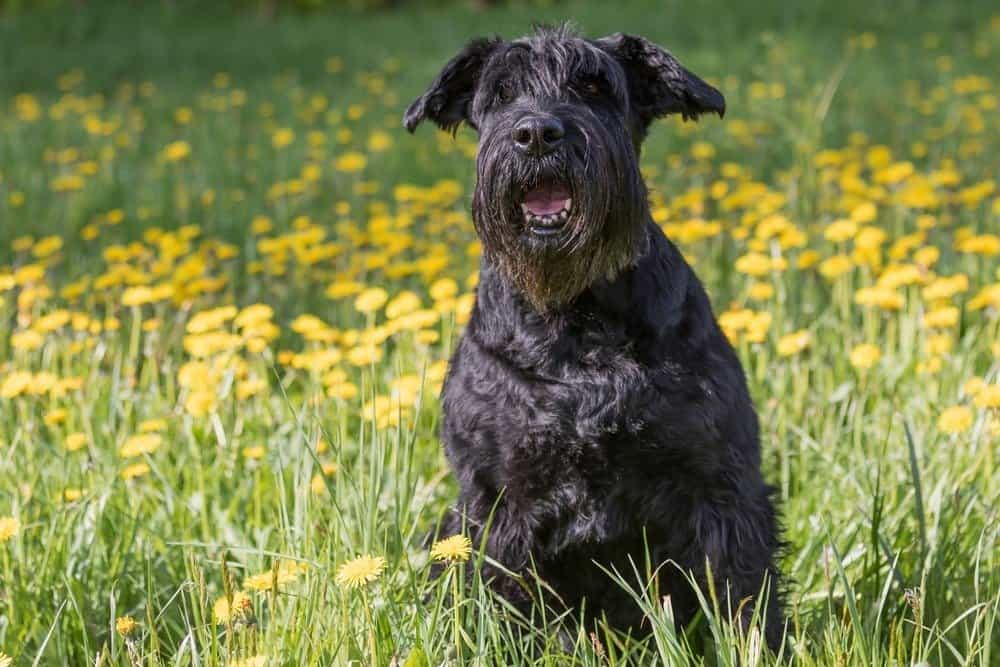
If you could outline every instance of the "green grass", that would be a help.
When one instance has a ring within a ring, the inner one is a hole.
[[[1000,378],[1000,256],[988,247],[1000,228],[998,92],[1000,17],[989,2],[720,3],[563,3],[477,12],[464,8],[281,17],[273,24],[179,1],[139,9],[110,2],[80,13],[0,15],[0,521],[0,562],[0,649],[20,665],[225,665],[267,655],[267,665],[605,664],[992,665],[1000,661],[1000,585],[998,531],[1000,412],[993,392]],[[702,620],[680,633],[638,573],[614,573],[647,611],[654,636],[644,643],[607,631],[561,635],[550,611],[520,620],[490,595],[475,575],[482,553],[431,580],[426,536],[457,494],[436,438],[439,377],[471,300],[477,248],[468,215],[474,136],[401,131],[400,112],[465,40],[477,34],[522,34],[533,20],[569,19],[594,36],[625,29],[657,40],[727,94],[726,120],[661,121],[643,149],[654,214],[691,260],[736,342],[761,419],[765,473],[778,488],[789,545],[781,566],[789,579],[789,644],[780,656],[758,654],[758,641],[725,623],[727,601],[706,590]],[[391,316],[393,308],[358,313],[352,290],[331,298],[326,288],[351,283],[419,298],[426,322]],[[362,553],[386,559],[377,581],[353,590],[335,581],[342,565]],[[270,305],[274,325],[237,326],[218,306]],[[899,309],[858,305],[858,290],[895,279]],[[160,441],[135,457],[119,451],[149,420]],[[256,581],[249,609],[220,620],[214,612]],[[852,365],[851,351],[862,343],[875,344],[882,356],[868,371]],[[782,356],[786,335],[804,330],[811,336],[806,349]],[[337,158],[357,151],[368,158],[360,173],[337,169]],[[749,252],[787,260],[748,276]],[[242,336],[199,336],[196,315],[207,311],[219,319],[206,330]],[[165,157],[172,142],[184,142],[191,154],[175,162]],[[839,239],[830,223],[853,217],[858,227]],[[145,284],[173,291],[147,300],[133,288]],[[114,629],[123,615],[139,622],[127,636]],[[851,258],[844,274],[831,275],[838,254]],[[251,228],[259,215],[270,219],[272,231]],[[309,330],[305,313],[325,322]],[[373,133],[389,147],[371,149]]]

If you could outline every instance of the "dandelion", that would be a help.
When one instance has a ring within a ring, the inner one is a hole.
[[[854,347],[850,353],[850,359],[852,366],[861,370],[866,370],[871,368],[878,362],[881,357],[881,351],[877,346],[870,344],[861,344]]]
[[[879,308],[892,311],[899,310],[904,306],[904,297],[893,289],[885,287],[865,287],[856,291],[854,297],[854,302],[859,305]]]
[[[756,301],[764,301],[772,298],[774,294],[774,287],[770,283],[762,282],[755,282],[750,287],[748,294],[749,298]]]
[[[797,355],[803,351],[810,345],[812,338],[811,333],[807,330],[800,330],[793,333],[786,335],[779,339],[777,349],[779,355],[785,357]]]
[[[970,378],[963,384],[962,389],[963,394],[971,396],[977,396],[987,385],[983,378],[974,376],[975,377]]]
[[[335,170],[346,173],[353,173],[358,172],[364,169],[367,163],[367,159],[363,154],[356,152],[347,152],[337,158],[334,164]]]
[[[245,459],[252,460],[258,460],[264,457],[266,453],[265,447],[259,445],[246,447],[242,451],[242,455]]]
[[[216,409],[217,405],[217,397],[215,391],[211,390],[199,390],[191,393],[186,400],[184,404],[185,410],[192,416],[196,418],[205,417]]]
[[[327,492],[327,483],[322,474],[318,473],[313,475],[310,481],[310,490],[314,495],[321,495]]]
[[[472,542],[466,535],[458,534],[436,542],[432,546],[430,553],[432,559],[441,562],[464,562],[468,560],[470,556],[472,548]]]
[[[35,330],[27,330],[13,333],[10,338],[11,345],[15,350],[24,351],[34,351],[40,349],[44,342],[44,337]]]
[[[843,254],[838,254],[821,262],[819,266],[819,272],[825,278],[832,281],[846,274],[851,271],[854,265],[850,257]]]
[[[133,436],[127,439],[119,450],[119,455],[123,458],[132,458],[155,452],[162,443],[162,438],[159,434],[148,433]]]
[[[248,577],[244,582],[244,588],[256,591],[264,591],[269,590],[275,586],[283,586],[295,582],[301,573],[305,572],[308,568],[307,564],[285,559],[278,562],[275,568]]]
[[[367,289],[361,292],[356,298],[354,304],[356,310],[362,313],[371,313],[379,309],[385,304],[388,299],[388,294],[384,289],[375,287]]]
[[[288,128],[279,128],[271,135],[271,142],[273,147],[278,150],[285,148],[293,142],[295,138],[295,132]]]
[[[145,463],[139,463],[126,466],[121,473],[121,478],[127,481],[141,477],[150,472],[150,467]]]
[[[958,308],[951,306],[947,306],[925,313],[922,319],[922,323],[925,328],[950,328],[957,325],[959,317],[959,312]]]
[[[359,588],[376,581],[382,574],[385,568],[386,562],[385,558],[380,556],[362,555],[344,563],[338,568],[335,578],[336,583],[342,587],[350,589]]]
[[[991,408],[995,409],[1000,408],[1000,385],[994,384],[983,387],[975,396],[974,401],[975,406],[981,408]]]
[[[947,434],[959,434],[969,429],[973,425],[974,417],[972,410],[965,406],[954,406],[947,409],[940,414],[937,421],[937,426],[940,431]]]
[[[252,617],[253,604],[249,595],[241,591],[237,591],[233,593],[231,600],[224,596],[216,600],[213,606],[213,617],[216,623],[221,625],[246,621]]]
[[[142,420],[138,425],[138,431],[141,433],[156,433],[161,432],[167,429],[167,423],[165,419],[159,418]]]
[[[761,277],[771,272],[772,268],[772,262],[770,257],[761,253],[751,252],[740,257],[736,260],[735,267],[738,272],[755,277]]]
[[[117,632],[124,637],[128,637],[130,635],[137,629],[138,625],[134,618],[130,616],[123,616],[116,619],[115,627]]]
[[[411,313],[415,311],[421,307],[420,299],[413,291],[403,291],[387,303],[385,309],[385,314],[388,319],[395,319]]]
[[[87,438],[85,434],[80,432],[75,432],[68,435],[67,436],[64,441],[64,445],[67,450],[71,452],[77,451],[85,447],[87,442]]]
[[[8,541],[19,534],[21,529],[21,524],[19,520],[13,517],[0,517],[0,543]]]
[[[377,153],[387,151],[392,145],[392,138],[388,133],[379,130],[371,133],[368,138],[367,147],[369,151]]]
[[[178,162],[187,158],[191,152],[190,145],[184,141],[176,141],[167,145],[164,149],[162,154],[164,159],[169,162]]]
[[[256,655],[244,658],[234,658],[228,663],[228,667],[265,667],[269,659],[268,655]]]

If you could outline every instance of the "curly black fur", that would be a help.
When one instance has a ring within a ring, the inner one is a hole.
[[[485,552],[510,570],[539,574],[568,606],[606,617],[613,626],[642,631],[640,608],[597,565],[629,572],[649,554],[654,569],[670,560],[704,584],[708,562],[720,596],[729,595],[733,608],[767,588],[766,636],[773,647],[781,640],[783,617],[776,555],[781,541],[770,489],[761,476],[757,420],[738,358],[717,325],[703,287],[678,250],[651,220],[638,162],[639,147],[653,119],[673,112],[692,118],[706,112],[724,113],[723,95],[681,66],[669,53],[641,38],[621,34],[598,40],[582,39],[566,28],[544,28],[521,40],[475,40],[449,62],[428,91],[407,109],[404,125],[411,130],[425,117],[450,130],[465,121],[481,136],[472,216],[484,247],[476,307],[452,360],[443,395],[442,441],[462,492],[448,531],[463,526],[486,541]],[[556,182],[572,193],[572,211],[558,235],[534,235],[520,207],[526,191]],[[544,155],[524,155],[511,140],[513,125],[531,115],[559,118],[566,131],[558,146]],[[659,594],[670,595],[679,624],[687,623],[698,610],[694,593],[676,566],[659,567]],[[493,585],[512,602],[531,605],[521,586],[499,574]],[[742,607],[741,622],[748,620],[753,603]]]

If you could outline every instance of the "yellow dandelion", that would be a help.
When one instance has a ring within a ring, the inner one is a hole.
[[[224,624],[246,620],[252,616],[252,601],[249,595],[242,591],[238,591],[233,594],[231,602],[227,597],[223,596],[216,600],[213,606],[213,617],[217,624]]]
[[[132,458],[152,453],[158,449],[162,443],[162,437],[154,433],[147,433],[133,436],[127,439],[119,450],[119,455],[123,458]]]
[[[925,328],[948,328],[953,327],[958,323],[959,315],[959,309],[950,305],[927,312],[923,316],[922,323]]]
[[[421,307],[421,302],[419,296],[411,291],[403,291],[388,302],[385,308],[385,314],[388,319],[395,319],[407,315],[417,310]]]
[[[432,559],[441,562],[464,562],[469,559],[472,549],[472,542],[466,535],[458,534],[435,542],[431,549],[430,554]]]
[[[189,157],[191,150],[190,145],[184,141],[177,141],[169,144],[163,149],[163,158],[169,162],[177,162]]]
[[[295,137],[294,131],[288,128],[279,128],[272,134],[271,141],[274,148],[279,150],[288,146],[294,141]]]
[[[819,271],[821,275],[829,280],[835,280],[849,272],[853,269],[853,262],[847,255],[840,254],[829,258],[820,263],[819,267]]]
[[[983,387],[976,395],[974,399],[974,404],[980,408],[1000,408],[1000,385],[994,384]]]
[[[323,474],[317,473],[310,479],[310,490],[317,495],[323,495],[327,490],[327,486]]]
[[[44,423],[50,426],[54,426],[65,422],[68,416],[68,411],[64,408],[56,408],[49,411],[43,416]]]
[[[249,460],[259,460],[265,456],[266,450],[264,446],[257,445],[246,447],[242,450],[243,457]]]
[[[459,293],[459,287],[456,281],[451,278],[441,278],[434,282],[429,289],[429,294],[434,301],[440,301],[448,299],[452,299]]]
[[[959,434],[969,429],[972,425],[974,421],[974,416],[972,410],[966,406],[954,406],[947,409],[941,413],[937,421],[937,426],[940,431],[947,434]]]
[[[367,147],[370,152],[382,152],[389,149],[392,145],[392,137],[385,131],[378,130],[371,133],[368,138]]]
[[[973,376],[963,383],[962,390],[963,394],[971,396],[977,396],[982,390],[986,388],[987,384],[983,378],[977,376]]]
[[[759,277],[768,274],[772,269],[772,261],[768,256],[758,252],[751,252],[738,258],[735,263],[735,267],[738,272],[755,277]]]
[[[146,419],[138,424],[138,429],[140,433],[153,433],[165,431],[167,427],[167,420],[160,418]]]
[[[64,443],[65,448],[69,451],[77,451],[86,446],[87,438],[85,434],[80,432],[76,432],[68,435],[65,440]]]
[[[810,345],[812,338],[811,332],[805,330],[800,330],[784,336],[778,342],[777,350],[780,356],[786,357],[796,355],[803,351]]]
[[[278,563],[277,567],[248,577],[244,582],[244,588],[256,591],[266,591],[272,589],[275,585],[281,586],[295,582],[300,574],[306,571],[308,567],[306,564],[286,559]]]
[[[192,392],[185,402],[185,410],[194,417],[199,418],[207,415],[214,411],[217,405],[217,398],[215,392],[211,390],[200,390]]]
[[[382,574],[385,568],[386,562],[385,558],[380,556],[362,555],[342,564],[338,569],[335,578],[336,583],[340,586],[348,589],[359,588],[365,585],[376,581]]]
[[[132,480],[150,473],[150,467],[145,463],[139,463],[137,464],[130,465],[123,469],[120,476],[125,480]]]
[[[11,346],[16,350],[23,351],[32,351],[40,349],[44,342],[44,337],[36,331],[32,330],[25,330],[14,333],[10,337]]]
[[[764,282],[754,282],[750,287],[748,293],[749,299],[760,301],[771,299],[774,294],[774,287],[770,283]]]
[[[21,524],[19,520],[13,517],[2,517],[0,520],[0,542],[5,542],[18,535],[21,529]]]
[[[385,304],[388,299],[388,294],[384,289],[376,287],[367,289],[361,292],[356,298],[354,303],[355,309],[362,313],[370,313],[379,309]]]
[[[265,667],[269,659],[267,655],[256,655],[240,659],[233,659],[228,663],[228,667]]]
[[[115,627],[117,632],[124,637],[126,637],[134,632],[138,625],[134,618],[130,616],[123,616],[116,619]]]
[[[352,173],[360,171],[364,169],[367,163],[366,156],[358,152],[347,152],[338,157],[334,162],[334,166],[337,171],[348,173]]]
[[[853,348],[850,354],[850,360],[853,367],[863,370],[868,369],[875,365],[881,357],[881,351],[877,346],[870,344],[861,344]]]

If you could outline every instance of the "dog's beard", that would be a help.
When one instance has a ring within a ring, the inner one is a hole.
[[[477,165],[477,184],[473,202],[473,216],[486,259],[501,270],[517,287],[536,310],[543,312],[565,306],[596,281],[612,279],[637,259],[644,242],[644,224],[647,213],[646,192],[633,155],[613,150],[598,137],[588,136],[587,149],[570,146],[540,158],[527,159],[515,154],[501,141],[495,147],[488,141],[481,142]],[[567,193],[571,202],[566,218],[556,231],[542,235],[533,232],[530,213],[524,206],[526,195],[539,189],[556,189]]]

